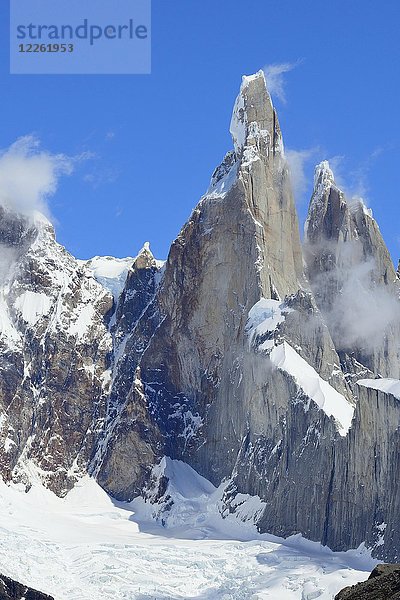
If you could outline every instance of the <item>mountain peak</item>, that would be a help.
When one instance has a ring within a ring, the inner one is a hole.
[[[141,249],[138,254],[138,256],[144,254],[150,254],[152,257],[153,255],[150,248],[150,242],[146,241]]]
[[[0,204],[0,244],[10,247],[19,248],[27,248],[36,241],[41,241],[50,239],[55,240],[55,234],[54,227],[44,214],[37,211],[26,213],[16,211],[6,205]]]
[[[336,185],[334,175],[328,161],[324,160],[315,167],[314,178],[314,188],[309,207],[307,218],[304,225],[305,241],[313,243],[326,237],[337,236],[344,226],[346,229],[348,206],[344,194]]]
[[[244,88],[256,85],[260,85],[266,89],[267,89],[267,87],[265,75],[264,71],[261,69],[259,71],[254,74],[250,75],[243,75],[242,78],[242,86],[240,87]]]
[[[324,160],[315,167],[314,178],[314,190],[317,191],[320,185],[325,190],[335,184],[334,175],[332,169],[331,169],[328,161]]]
[[[144,269],[154,267],[157,269],[161,269],[166,261],[162,260],[159,260],[155,258],[150,248],[150,242],[145,242],[143,246],[134,260],[134,264],[136,268],[140,269]]]
[[[372,210],[367,207],[364,201],[361,197],[355,196],[348,198],[343,190],[338,187],[336,183],[334,174],[327,159],[315,166],[314,179],[314,188],[309,210],[309,214],[305,224],[306,235],[309,233],[310,221],[314,223],[328,213],[332,216],[332,210],[334,214],[343,213],[348,213],[352,215],[357,219],[373,219],[373,215]]]
[[[230,131],[234,142],[235,150],[238,155],[242,152],[244,147],[249,145],[253,145],[256,138],[263,138],[267,144],[273,151],[282,150],[282,145],[281,134],[276,113],[272,103],[271,97],[268,91],[264,73],[261,69],[256,74],[242,77],[242,82],[239,93],[234,106],[230,127]]]

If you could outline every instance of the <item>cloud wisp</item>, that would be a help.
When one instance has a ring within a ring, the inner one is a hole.
[[[285,82],[284,75],[298,66],[299,61],[292,63],[288,62],[276,64],[265,65],[263,69],[266,79],[267,87],[271,95],[279,99],[282,103],[286,103]]]
[[[354,200],[361,199],[367,204],[369,204],[369,185],[368,181],[369,173],[375,162],[385,151],[382,147],[377,147],[369,153],[359,165],[353,169],[346,169],[346,157],[342,155],[337,155],[329,158],[329,163],[335,175],[335,181],[339,188],[344,191],[349,201]]]
[[[331,266],[327,270],[320,273],[313,279],[312,286],[333,338],[337,349],[350,353],[355,349],[361,349],[366,354],[372,355],[376,349],[383,346],[391,332],[400,330],[400,303],[396,286],[383,284],[381,273],[373,256],[365,257],[363,245],[360,240],[342,242],[338,247],[330,240],[326,239],[310,247],[305,246],[306,252],[310,251],[312,256],[320,256],[320,262]]]
[[[82,157],[71,158],[63,154],[53,154],[41,149],[40,142],[36,137],[30,135],[20,138],[8,148],[0,151],[0,205],[13,211],[28,215],[38,212],[50,217],[49,199],[57,190],[59,179],[62,175],[71,175],[76,160],[81,160]]]
[[[300,204],[305,200],[305,194],[312,181],[311,177],[307,176],[306,171],[307,166],[315,157],[320,151],[318,147],[300,150],[290,149],[285,149],[285,157],[289,168],[293,192],[295,198],[297,203]]]

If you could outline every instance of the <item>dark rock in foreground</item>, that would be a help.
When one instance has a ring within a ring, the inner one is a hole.
[[[372,572],[368,580],[360,583],[354,586],[344,588],[340,593],[336,595],[335,600],[400,600],[400,564],[379,564]]]
[[[35,590],[19,583],[3,575],[0,575],[0,600],[54,600],[53,597]]]

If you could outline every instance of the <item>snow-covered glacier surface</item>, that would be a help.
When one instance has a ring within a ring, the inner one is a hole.
[[[39,485],[33,485],[29,492],[0,483],[0,571],[33,587],[53,595],[56,600],[112,600],[244,599],[265,599],[294,600],[331,599],[342,588],[368,578],[368,573],[375,564],[363,550],[336,553],[296,536],[285,540],[257,533],[250,521],[243,523],[232,515],[223,520],[219,513],[217,498],[219,491],[185,464],[167,459],[168,474],[174,476],[169,489],[174,504],[166,527],[153,518],[155,507],[139,499],[127,504],[113,502],[94,480],[86,477],[62,500]]]

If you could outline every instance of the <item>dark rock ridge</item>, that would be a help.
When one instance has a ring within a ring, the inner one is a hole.
[[[368,580],[359,584],[345,588],[335,596],[335,600],[398,600],[400,597],[400,564],[380,564],[372,572]]]
[[[54,600],[53,597],[32,589],[13,580],[3,575],[0,575],[0,600]]]
[[[141,493],[152,479],[152,470],[164,455],[183,460],[215,484],[228,480],[220,512],[235,512],[237,493],[256,495],[265,503],[256,520],[259,529],[283,536],[300,533],[340,551],[366,543],[376,556],[395,561],[400,551],[398,485],[400,400],[390,392],[374,388],[375,377],[399,379],[399,281],[376,222],[360,200],[347,201],[326,161],[317,167],[303,250],[279,122],[266,87],[263,72],[244,78],[233,112],[231,130],[234,146],[213,174],[209,188],[172,245],[165,266],[154,259],[147,245],[129,264],[121,293],[110,292],[92,262],[78,262],[56,243],[50,225],[2,214],[0,238],[11,264],[3,275],[4,322],[1,352],[2,474],[5,480],[37,477],[59,494],[65,493],[80,474],[89,471],[111,495],[126,501]]]
[[[71,487],[78,477],[87,470],[105,413],[107,393],[107,370],[111,362],[112,344],[106,321],[113,307],[113,296],[98,283],[87,269],[55,241],[53,228],[42,215],[17,216],[1,208],[0,216],[1,278],[0,399],[0,468],[3,479],[24,480],[28,486],[32,476],[39,476],[48,487],[61,494]]]

